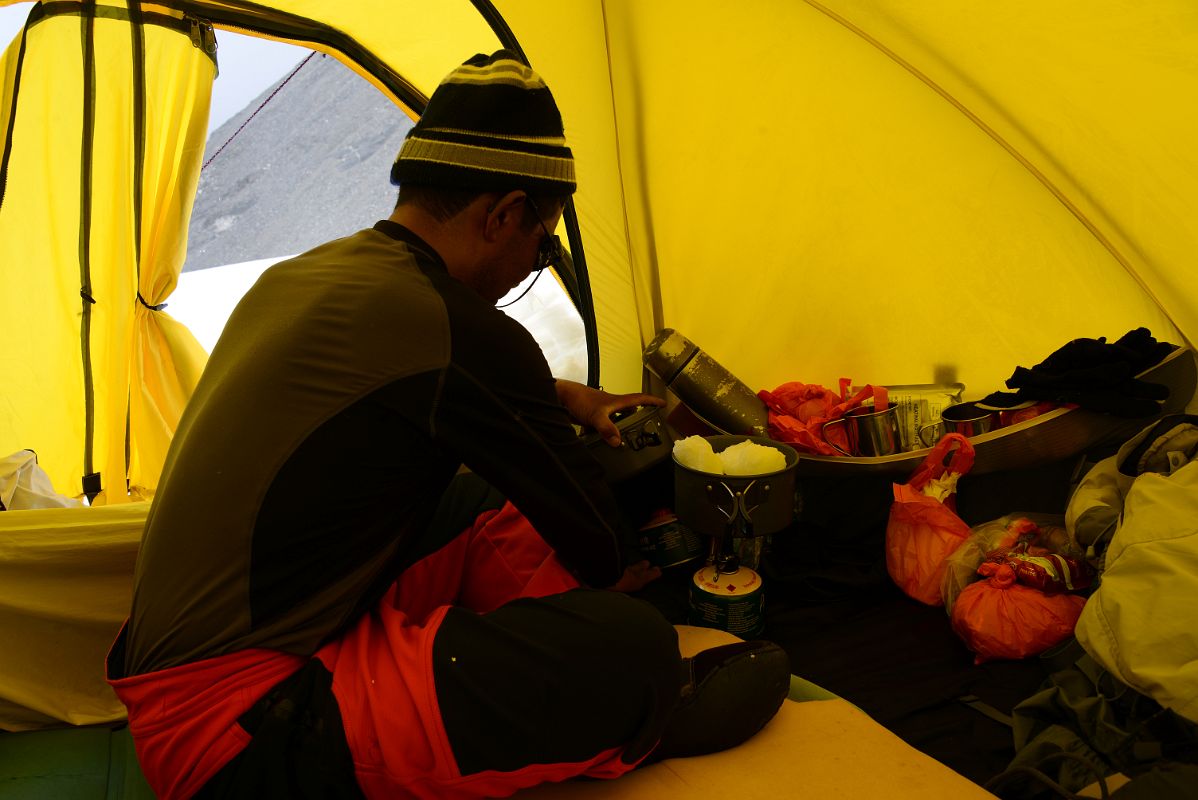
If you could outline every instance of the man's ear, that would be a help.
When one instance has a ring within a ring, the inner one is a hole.
[[[522,190],[515,190],[500,196],[488,205],[487,215],[484,224],[484,237],[489,241],[493,241],[502,236],[509,234],[512,227],[520,228],[523,218],[525,201],[527,194]]]

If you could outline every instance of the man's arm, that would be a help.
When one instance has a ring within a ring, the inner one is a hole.
[[[621,444],[618,428],[610,418],[614,412],[637,406],[665,406],[665,401],[651,394],[633,393],[616,395],[566,379],[556,379],[555,388],[558,399],[576,423],[596,430],[610,446],[617,447]]]

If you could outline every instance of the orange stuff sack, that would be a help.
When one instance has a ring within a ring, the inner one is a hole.
[[[986,561],[977,571],[988,578],[967,586],[956,599],[951,616],[951,627],[975,655],[975,664],[996,659],[1019,659],[1038,654],[1071,636],[1085,604],[1083,596],[1069,594],[1047,594],[1035,588],[1018,583],[1011,565]]]
[[[786,443],[799,451],[815,455],[836,456],[840,454],[829,441],[846,451],[850,448],[843,426],[834,426],[828,433],[828,440],[824,437],[823,424],[840,418],[873,396],[878,411],[887,408],[888,398],[884,387],[866,386],[849,398],[848,393],[852,380],[843,377],[840,381],[840,396],[820,385],[792,382],[784,383],[771,392],[766,390],[758,391],[758,397],[767,405],[769,437],[776,441]]]
[[[911,597],[931,606],[943,605],[941,586],[948,558],[970,535],[970,527],[955,512],[956,480],[973,466],[974,449],[966,437],[957,433],[950,433],[940,439],[906,484],[893,484],[894,502],[890,510],[886,533],[886,561],[888,572],[898,587]],[[951,451],[953,457],[946,467],[944,461]]]

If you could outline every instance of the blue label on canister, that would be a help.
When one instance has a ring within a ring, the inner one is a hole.
[[[732,573],[720,574],[714,566],[706,566],[696,572],[693,578],[690,594],[690,610],[688,621],[691,625],[720,629],[746,639],[751,639],[761,635],[764,630],[764,594],[760,576],[752,569],[741,567]]]

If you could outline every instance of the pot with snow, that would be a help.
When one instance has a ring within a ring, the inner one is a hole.
[[[711,537],[707,564],[697,572],[691,588],[689,622],[694,625],[720,628],[742,635],[759,633],[764,602],[759,575],[755,572],[767,537],[786,528],[793,521],[795,510],[795,474],[799,456],[795,449],[760,436],[721,435],[705,437],[693,436],[674,442],[673,451],[675,467],[675,511],[680,521],[694,532]]]

